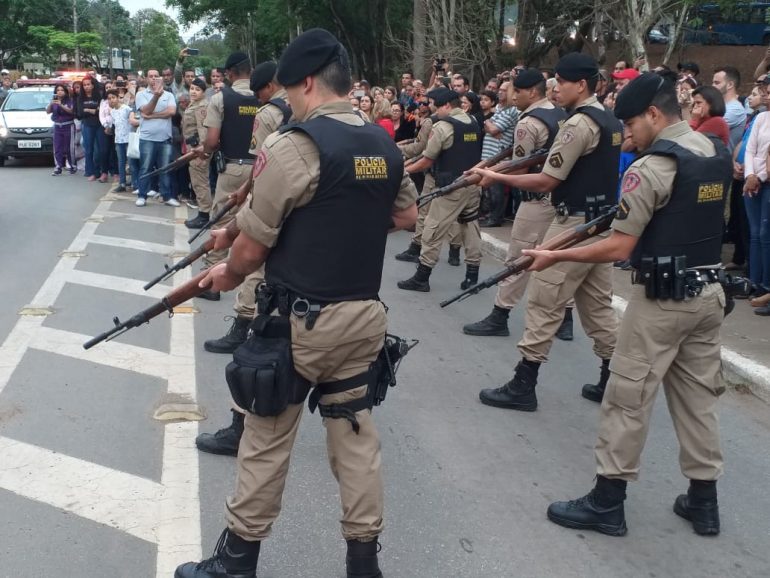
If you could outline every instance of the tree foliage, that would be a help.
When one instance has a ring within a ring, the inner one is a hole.
[[[151,68],[161,69],[166,66],[173,66],[182,45],[177,22],[165,14],[153,9],[144,9],[137,12],[131,20],[131,24],[136,44],[134,55],[134,68],[146,71]]]

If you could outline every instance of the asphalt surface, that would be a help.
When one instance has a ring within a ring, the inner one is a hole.
[[[193,452],[189,443],[198,431],[212,431],[229,422],[228,395],[222,373],[229,356],[203,352],[203,340],[224,334],[233,296],[216,303],[196,300],[189,383],[209,418],[199,423],[165,425],[152,417],[153,411],[181,378],[173,371],[167,381],[158,365],[182,366],[175,344],[185,337],[185,314],[157,319],[83,355],[75,344],[110,327],[114,314],[124,318],[153,303],[156,298],[128,292],[130,279],[144,282],[160,272],[183,232],[174,209],[154,203],[137,210],[129,196],[104,197],[108,188],[76,176],[50,177],[50,168],[39,163],[10,161],[0,172],[2,234],[0,334],[0,499],[0,577],[170,577],[168,562],[184,562],[195,552],[209,556],[223,527],[223,503],[234,484],[235,460]],[[460,327],[489,313],[493,290],[442,310],[436,303],[457,291],[463,272],[442,262],[433,273],[431,294],[403,293],[394,284],[412,274],[414,266],[392,260],[408,244],[408,234],[399,232],[389,240],[381,296],[389,307],[390,332],[421,341],[401,366],[398,386],[375,413],[382,440],[386,486],[386,531],[382,537],[381,567],[388,578],[611,577],[770,577],[770,501],[766,492],[770,463],[770,423],[767,405],[734,391],[725,395],[720,410],[727,473],[719,484],[723,534],[716,538],[700,538],[670,510],[674,499],[687,485],[677,466],[678,447],[662,394],[658,400],[639,482],[630,485],[626,511],[629,533],[624,539],[564,529],[548,522],[544,512],[552,500],[580,497],[593,485],[597,406],[579,397],[580,386],[598,377],[599,364],[579,326],[573,343],[555,343],[550,362],[540,370],[539,411],[528,415],[480,405],[477,390],[507,381],[518,358],[515,346],[522,330],[523,309],[513,311],[509,338],[475,338],[462,335]],[[344,544],[339,531],[340,506],[336,485],[327,463],[323,428],[318,416],[305,413],[295,448],[281,515],[262,551],[259,578],[344,578]],[[77,261],[54,293],[37,292],[59,278],[54,271],[70,258]],[[88,240],[79,255],[59,255],[80,238]],[[43,303],[53,295],[48,312],[23,310]],[[153,244],[143,248],[113,239],[135,239]],[[482,276],[499,266],[485,261]]]

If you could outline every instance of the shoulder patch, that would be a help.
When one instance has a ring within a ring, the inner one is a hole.
[[[625,198],[621,198],[615,218],[619,220],[626,220],[630,212],[631,208]]]
[[[207,115],[207,108],[205,107],[199,107],[196,111],[197,115],[202,119],[205,119]]]
[[[571,129],[566,129],[563,133],[561,138],[561,142],[564,144],[568,144],[572,142],[574,139],[574,131]]]
[[[641,177],[637,172],[633,171],[627,171],[624,176],[621,189],[622,193],[629,193],[638,188],[641,183]]]
[[[522,128],[517,128],[515,138],[520,140],[526,137],[527,134],[526,129]]]
[[[524,157],[525,155],[525,151],[524,147],[520,144],[514,149],[515,156],[520,157]]]
[[[252,179],[257,177],[264,169],[267,164],[267,152],[263,149],[259,151],[259,152],[255,158],[253,166]]]
[[[556,152],[550,156],[548,161],[550,166],[559,169],[563,164],[563,158],[560,152]]]

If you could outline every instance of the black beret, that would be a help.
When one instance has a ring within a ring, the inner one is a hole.
[[[202,90],[205,91],[207,88],[206,82],[199,78],[195,78],[192,82],[191,84],[196,86]]]
[[[576,82],[580,80],[585,80],[598,77],[598,65],[595,59],[589,55],[581,53],[573,52],[562,57],[556,65],[555,72],[560,77],[570,82]]]
[[[513,81],[514,88],[528,89],[533,87],[540,83],[545,82],[542,72],[539,69],[528,68],[519,71]]]
[[[626,85],[621,92],[617,95],[614,111],[616,117],[621,120],[626,120],[641,114],[649,107],[653,99],[660,90],[662,88],[666,86],[672,90],[674,86],[656,73],[649,72],[643,74]]]
[[[303,33],[293,40],[286,48],[282,54],[277,67],[277,80],[284,86],[291,86],[297,84],[307,77],[312,75],[337,59],[344,67],[349,67],[349,58],[347,52],[341,43],[329,31],[319,28],[314,28]]]
[[[460,98],[459,94],[453,90],[443,87],[439,87],[428,92],[426,96],[434,101],[435,106],[440,107],[452,101]]]
[[[257,65],[252,72],[250,79],[250,89],[255,93],[274,80],[277,68],[277,64],[273,61],[268,61]]]
[[[224,67],[225,70],[227,70],[241,64],[245,61],[249,60],[248,54],[241,52],[234,52],[228,57]]]

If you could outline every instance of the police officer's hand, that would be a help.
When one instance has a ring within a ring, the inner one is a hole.
[[[235,238],[231,238],[227,228],[221,228],[219,229],[213,229],[210,234],[214,241],[214,246],[213,250],[216,251],[228,249],[231,247],[234,242]]]
[[[464,173],[466,175],[470,175],[475,174],[481,176],[482,180],[478,184],[483,188],[489,187],[496,181],[490,176],[497,174],[487,169],[476,168],[472,168]]]
[[[238,206],[240,206],[244,204],[247,198],[250,188],[251,180],[248,181],[249,186],[243,186],[234,192],[228,195],[228,200],[235,200]]]
[[[540,271],[554,265],[557,261],[554,251],[531,249],[526,249],[521,252],[524,256],[529,256],[534,259],[533,263],[528,267],[527,271]]]
[[[755,174],[747,175],[744,185],[743,191],[745,196],[754,196],[758,193],[760,186],[760,182],[758,178]]]
[[[204,146],[201,144],[193,148],[192,148],[190,152],[194,152],[197,158],[204,161],[210,158],[211,154],[204,151]]]
[[[239,276],[233,276],[229,271],[227,267],[227,261],[218,264],[208,270],[207,274],[199,283],[199,287],[203,289],[208,289],[213,292],[229,291],[237,287],[244,279]]]

